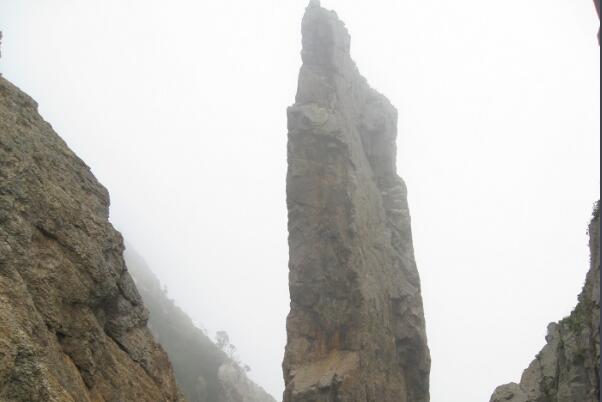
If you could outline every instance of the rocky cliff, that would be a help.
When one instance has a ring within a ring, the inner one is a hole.
[[[578,298],[578,304],[569,316],[557,323],[549,324],[546,344],[523,374],[519,384],[511,383],[498,387],[489,402],[598,402],[600,398],[600,230],[599,203],[594,212],[594,216],[589,226],[590,268],[582,291]]]
[[[140,256],[128,245],[125,255],[126,262],[150,314],[149,325],[151,332],[166,350],[175,370],[176,380],[189,402],[277,402],[260,387],[249,379],[240,364],[234,361],[215,344],[211,340],[205,333],[195,326],[189,316],[171,300],[159,281],[141,256]]]
[[[154,402],[181,401],[169,360],[146,327],[147,313],[124,263],[122,237],[108,222],[109,196],[87,167],[67,146],[40,116],[35,101],[0,76],[0,400],[4,402]]]
[[[291,308],[287,321],[288,339],[283,366],[286,388],[284,394],[284,402],[368,401],[375,402],[424,402],[429,400],[429,382],[430,360],[426,337],[419,276],[415,264],[405,184],[396,172],[396,139],[397,111],[385,97],[369,87],[350,57],[350,38],[345,26],[334,12],[322,8],[318,1],[313,0],[307,8],[302,24],[302,61],[295,104],[288,109],[288,160],[287,193],[289,243],[289,282]]]

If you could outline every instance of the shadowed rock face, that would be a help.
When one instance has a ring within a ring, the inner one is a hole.
[[[419,277],[414,258],[405,183],[396,174],[396,139],[397,111],[386,98],[369,87],[350,57],[350,38],[344,25],[333,12],[321,8],[318,1],[311,1],[302,22],[303,44],[301,68],[295,105],[288,109],[288,161],[287,192],[291,310],[287,322],[288,341],[283,366],[286,387],[284,402],[361,401],[384,402],[424,402],[429,400],[430,357],[427,346]]]
[[[0,76],[0,400],[4,402],[113,402],[136,401],[150,402],[181,401],[167,356],[153,339],[146,326],[147,314],[122,258],[123,244],[121,236],[108,221],[109,196],[87,167],[66,145],[40,116],[34,101]]]
[[[577,306],[569,316],[557,323],[552,323],[548,327],[547,343],[523,374],[519,384],[511,383],[498,387],[489,402],[598,402],[600,397],[599,367],[600,357],[600,260],[599,213],[597,209],[589,226],[590,244],[590,268]]]

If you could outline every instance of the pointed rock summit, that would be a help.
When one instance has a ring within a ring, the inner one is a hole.
[[[344,24],[335,13],[319,6],[319,2],[311,1],[302,22],[303,45],[301,67],[295,104],[288,109],[288,160],[287,191],[291,309],[287,321],[288,339],[283,366],[285,382],[284,402],[359,402],[429,402],[430,357],[427,343],[418,271],[415,264],[405,184],[396,172],[397,111],[385,97],[369,87],[350,57],[350,38]]]

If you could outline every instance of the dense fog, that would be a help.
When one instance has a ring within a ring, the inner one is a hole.
[[[485,402],[497,385],[517,380],[543,344],[547,324],[568,314],[575,304],[589,264],[586,231],[594,201],[599,198],[599,51],[596,35],[598,23],[592,2],[561,0],[508,1],[376,0],[368,2],[324,0],[322,6],[334,9],[346,23],[352,38],[352,55],[372,86],[387,96],[399,111],[398,170],[407,183],[417,264],[421,276],[428,337],[432,356],[431,401]],[[3,0],[0,4],[0,30],[4,31],[0,72],[37,101],[41,113],[112,194],[111,220],[167,288],[166,292],[212,340],[218,330],[227,332],[240,360],[251,367],[249,376],[279,400],[283,389],[281,365],[286,338],[285,319],[289,308],[286,196],[286,107],[294,102],[301,47],[300,23],[307,1],[178,0],[36,1]]]

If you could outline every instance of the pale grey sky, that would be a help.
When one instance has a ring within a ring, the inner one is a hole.
[[[323,6],[335,9],[351,31],[353,56],[371,85],[389,97],[399,110],[398,168],[408,185],[417,260],[422,279],[428,334],[432,357],[432,402],[486,402],[496,386],[516,379],[543,345],[546,325],[567,315],[576,302],[588,265],[586,227],[593,203],[599,196],[599,49],[595,37],[598,23],[591,0],[383,0],[361,1],[323,0]],[[39,102],[42,114],[112,193],[111,219],[167,285],[172,298],[211,334],[224,328],[244,361],[252,367],[251,377],[280,399],[283,386],[280,366],[285,342],[285,319],[288,309],[285,184],[286,162],[286,107],[293,103],[300,60],[300,22],[307,0],[268,0],[262,1],[124,0],[0,0],[0,28],[4,33],[0,71]]]

